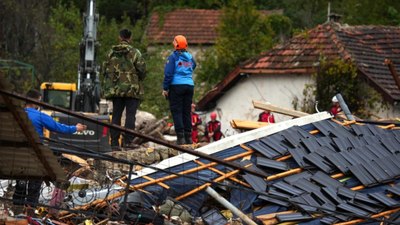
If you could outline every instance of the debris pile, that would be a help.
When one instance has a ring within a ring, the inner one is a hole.
[[[138,148],[123,151],[99,154],[97,158],[82,158],[63,153],[64,167],[68,172],[68,182],[43,185],[41,200],[42,205],[37,208],[36,218],[24,215],[15,217],[34,224],[213,224],[270,224],[285,223],[318,224],[354,224],[368,222],[397,222],[400,211],[400,162],[400,132],[397,124],[377,125],[372,122],[338,121],[332,118],[327,112],[310,115],[304,115],[299,118],[266,126],[230,137],[201,147],[194,146],[174,147],[169,144],[159,145],[136,138]],[[140,131],[154,138],[174,133],[163,118],[137,127]],[[11,211],[0,216],[3,221],[10,220]],[[3,196],[11,196],[12,187]],[[26,212],[33,210],[27,206]]]
[[[213,214],[212,218],[220,218],[207,224],[227,224],[227,218],[221,215],[221,205],[215,203],[205,191],[206,187],[213,186],[229,200],[233,205],[252,217],[254,221],[260,221],[264,224],[274,224],[280,222],[327,224],[346,222],[350,224],[367,221],[380,222],[389,218],[396,220],[400,205],[397,179],[400,175],[399,159],[400,143],[400,134],[395,125],[383,127],[370,124],[342,123],[328,119],[299,126],[292,126],[262,137],[223,149],[212,154],[213,156],[236,161],[242,165],[266,173],[264,178],[246,172],[242,173],[236,170],[201,159],[193,160],[177,165],[172,162],[180,157],[162,163],[172,165],[164,171],[141,175],[135,176],[131,183],[132,189],[142,189],[158,201],[165,196],[169,196],[189,208],[193,216],[206,219],[208,215]],[[273,127],[279,124],[259,129],[265,131],[278,129]],[[213,147],[218,148],[216,143],[205,147],[204,150],[209,150]],[[304,117],[297,120],[305,120],[310,118]],[[169,173],[182,175],[166,175]]]

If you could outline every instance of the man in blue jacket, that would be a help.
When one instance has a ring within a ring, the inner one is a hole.
[[[86,125],[84,125],[79,123],[75,125],[71,126],[63,124],[57,122],[50,116],[46,114],[39,111],[39,108],[36,104],[27,102],[25,106],[25,111],[28,115],[28,116],[40,138],[44,137],[43,136],[43,129],[45,128],[53,132],[57,132],[62,133],[71,134],[82,131],[86,129]],[[38,202],[42,181],[40,180],[17,180],[15,191],[13,197],[13,201],[14,205],[24,205],[35,206]],[[27,92],[26,97],[38,100],[42,99],[41,98],[41,93],[35,90],[31,90]]]
[[[192,77],[194,69],[197,67],[194,59],[190,53],[186,50],[188,45],[185,37],[181,35],[177,35],[174,39],[173,43],[174,45],[175,51],[169,56],[164,69],[164,73],[163,90],[162,95],[169,99],[170,110],[172,115],[177,136],[177,145],[188,144],[192,144],[192,139],[191,134],[192,130],[191,117],[191,107],[194,90],[194,82]]]

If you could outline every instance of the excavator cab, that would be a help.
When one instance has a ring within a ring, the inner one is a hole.
[[[48,82],[43,82],[40,87],[42,96],[44,102],[73,111],[75,110],[76,88],[76,84],[74,83],[68,83]]]

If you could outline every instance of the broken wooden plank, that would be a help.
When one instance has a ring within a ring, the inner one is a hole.
[[[210,182],[202,185],[175,198],[176,201],[179,201],[202,190],[212,185],[212,183]],[[219,182],[229,178],[230,177],[235,175],[239,173],[241,171],[237,170],[233,170],[235,171],[232,171],[214,179],[213,182]],[[249,166],[252,164],[249,164],[245,166]]]
[[[397,212],[400,211],[400,208],[395,208],[397,209],[394,209],[386,211],[370,216],[370,218],[377,219],[381,217],[385,217],[389,215]],[[347,221],[333,224],[336,225],[351,225],[359,223],[366,221],[366,219],[354,219],[356,220]]]
[[[86,160],[82,159],[82,158],[75,155],[68,154],[66,153],[62,153],[62,156],[78,164],[83,167],[89,167],[89,165]]]
[[[266,122],[261,122],[253,121],[241,120],[235,119],[231,121],[231,126],[236,129],[256,129],[262,127],[267,126],[270,124]]]
[[[169,189],[170,187],[164,183],[160,182],[157,183],[157,184],[166,189]],[[156,180],[150,177],[145,175],[145,176],[142,177],[150,181],[152,181]]]
[[[301,117],[305,116],[310,115],[310,114],[299,111],[294,110],[280,107],[272,104],[268,102],[262,102],[253,100],[253,104],[254,108],[265,110],[269,110],[269,111],[278,113],[294,117]]]
[[[200,171],[204,169],[208,169],[210,167],[218,165],[218,163],[214,162],[210,162],[212,163],[205,164],[194,168],[179,172],[178,174],[172,174],[164,177],[138,184],[134,185],[130,185],[130,190],[135,190],[143,188],[147,186],[169,180],[176,178],[180,175],[184,175]],[[74,209],[77,210],[88,210],[90,207],[95,206],[98,208],[101,208],[106,206],[108,201],[121,197],[125,194],[125,190],[121,190],[121,191],[115,193],[108,196],[104,199],[98,199],[92,202],[82,206],[75,207]],[[253,153],[252,149],[251,151],[247,151],[239,154],[228,157],[223,160],[227,161],[232,161],[252,154]],[[144,174],[142,177],[145,176]]]
[[[250,185],[234,177],[229,177],[229,179],[233,181],[246,187],[250,187]],[[210,166],[208,169],[212,171],[221,175],[226,175],[226,173],[224,173],[221,171],[215,168]],[[206,164],[202,162],[198,160],[195,160],[193,161],[202,166]]]

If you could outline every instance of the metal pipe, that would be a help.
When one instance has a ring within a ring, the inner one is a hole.
[[[232,211],[233,215],[234,214],[243,220],[246,224],[251,225],[258,225],[246,215],[237,208],[224,198],[216,192],[213,188],[209,187],[207,187],[206,190],[207,193],[224,206],[228,209]]]
[[[77,89],[77,94],[79,95],[81,91],[80,89],[81,85],[81,76],[80,67],[78,67],[78,77],[77,82],[78,80]]]
[[[134,130],[129,129],[116,125],[110,123],[106,123],[85,115],[83,113],[79,113],[59,107],[54,106],[31,98],[26,97],[16,93],[7,91],[3,89],[0,89],[0,94],[11,97],[38,105],[46,108],[64,113],[75,117],[87,121],[103,126],[107,127],[126,133],[130,134],[161,145],[165,146],[193,155],[230,167],[244,171],[249,173],[263,178],[267,177],[267,174],[260,171],[255,171],[248,168],[244,168],[236,163],[225,161],[201,152],[188,149],[178,145],[170,143],[166,141],[159,139],[153,137],[139,132]]]
[[[316,101],[315,104],[315,109],[317,113],[320,113],[320,110],[318,108],[318,101]]]
[[[347,119],[352,121],[356,119],[354,117],[351,113],[348,107],[341,94],[340,93],[336,94],[336,96],[337,98],[341,108],[347,118]]]

